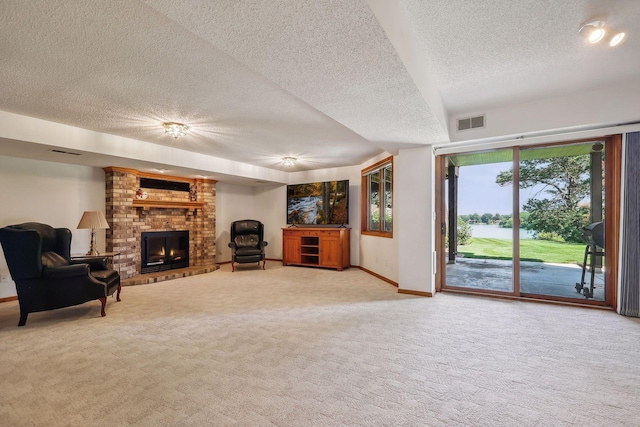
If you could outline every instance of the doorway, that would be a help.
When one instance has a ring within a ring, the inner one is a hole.
[[[442,234],[438,240],[439,271],[438,290],[446,290],[564,301],[598,305],[614,305],[614,290],[610,283],[615,283],[617,259],[617,241],[619,186],[620,138],[612,137],[586,141],[446,155],[438,157],[440,188],[437,204]]]

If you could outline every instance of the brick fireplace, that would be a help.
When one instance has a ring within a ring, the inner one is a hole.
[[[119,270],[124,284],[134,282],[147,283],[136,279],[147,275],[141,273],[142,265],[141,256],[142,232],[188,231],[189,239],[189,270],[201,273],[215,270],[216,249],[215,232],[215,181],[206,179],[194,179],[145,173],[132,169],[113,167],[104,168],[106,184],[106,217],[110,226],[106,235],[106,250],[121,253],[113,259],[114,267]],[[149,188],[141,187],[141,177],[143,183],[160,181],[168,184]],[[165,278],[176,278],[179,270],[166,271]],[[163,279],[159,273],[153,273],[155,282]],[[144,193],[144,197],[135,196],[139,188]]]

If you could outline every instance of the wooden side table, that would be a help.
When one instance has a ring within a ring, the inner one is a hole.
[[[104,259],[111,263],[111,267],[114,265],[113,261],[115,256],[119,256],[121,252],[104,252],[97,255],[72,254],[71,257],[72,260],[93,259]]]

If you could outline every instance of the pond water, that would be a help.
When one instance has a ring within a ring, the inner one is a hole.
[[[507,239],[512,239],[512,228],[500,228],[498,224],[471,224],[470,226],[472,230],[472,237],[486,238]],[[520,239],[533,239],[533,232],[520,228]]]

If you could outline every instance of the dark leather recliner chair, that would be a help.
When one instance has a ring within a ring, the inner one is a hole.
[[[0,239],[11,276],[16,285],[20,309],[19,327],[25,325],[29,313],[49,310],[81,304],[97,298],[101,303],[101,315],[105,316],[106,297],[112,295],[117,289],[117,301],[120,301],[121,286],[119,272],[107,268],[105,259],[94,259],[70,260],[71,231],[66,228],[54,228],[45,224],[30,222],[21,224],[8,226],[0,229]]]
[[[235,271],[235,263],[252,263],[257,262],[258,264],[262,261],[262,268],[264,271],[266,262],[265,257],[265,247],[269,244],[264,239],[264,226],[260,221],[247,219],[235,221],[231,223],[230,236],[231,241],[228,246],[232,249],[232,272]]]

